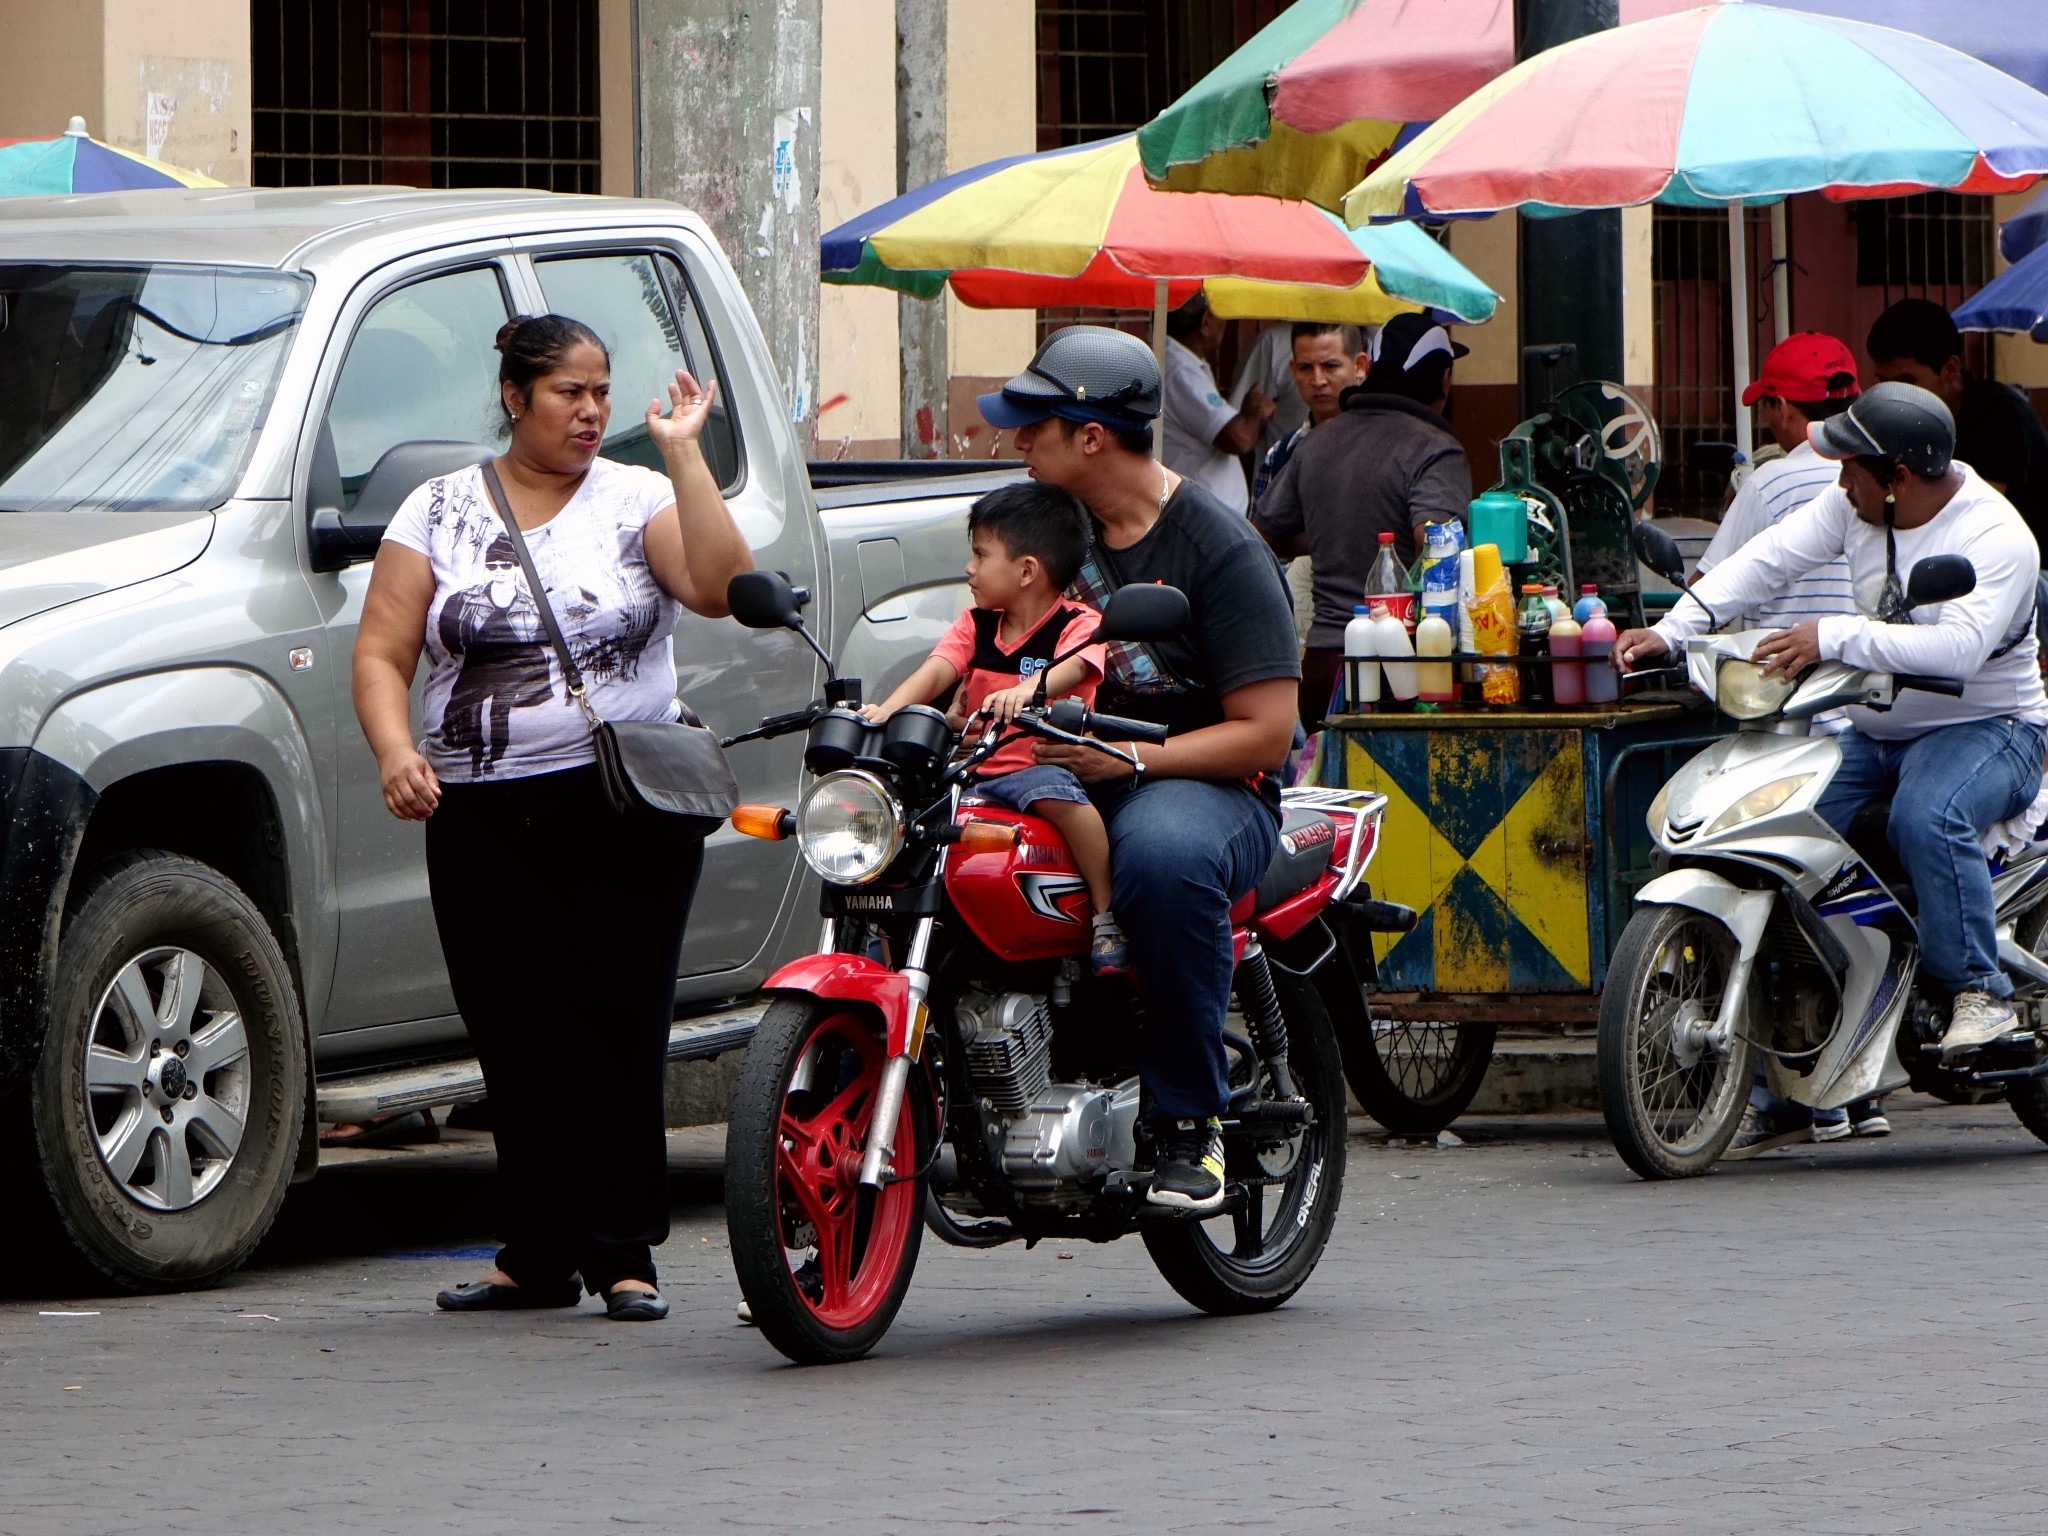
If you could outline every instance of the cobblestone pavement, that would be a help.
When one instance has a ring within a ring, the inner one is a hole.
[[[471,1143],[397,1154],[354,1153],[294,1197],[258,1261],[221,1291],[156,1299],[17,1296],[0,1302],[0,1532],[515,1532],[626,1528],[829,1532],[1188,1531],[2040,1532],[2048,1527],[2048,1155],[2000,1107],[1958,1110],[1898,1095],[1894,1138],[1781,1153],[1690,1183],[1650,1187],[1627,1176],[1592,1117],[1467,1122],[1458,1149],[1393,1147],[1357,1134],[1340,1230],[1316,1278],[1294,1304],[1261,1319],[1192,1316],[1153,1273],[1139,1244],[960,1253],[930,1243],[900,1322],[875,1357],[851,1368],[796,1371],[734,1321],[712,1131],[676,1134],[676,1232],[660,1257],[676,1312],[664,1325],[612,1326],[597,1311],[462,1318],[434,1312],[431,1291],[484,1268],[486,1151]]]

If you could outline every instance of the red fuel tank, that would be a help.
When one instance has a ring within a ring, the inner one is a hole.
[[[1052,826],[1038,817],[993,806],[971,805],[964,810],[961,818],[1017,827],[1020,836],[1016,846],[1002,851],[964,854],[956,848],[949,856],[944,881],[954,908],[976,937],[994,954],[1010,962],[1086,955],[1091,937],[1092,903],[1071,853]]]

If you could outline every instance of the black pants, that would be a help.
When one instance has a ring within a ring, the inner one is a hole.
[[[650,814],[622,818],[607,806],[593,766],[534,776],[448,786],[425,831],[432,905],[457,1005],[479,1054],[489,1095],[498,1158],[499,1268],[523,1285],[552,1285],[579,1271],[588,1290],[600,1294],[625,1279],[656,1280],[650,1251],[669,1235],[663,1071],[683,932],[702,861],[702,839],[679,830],[676,818]]]

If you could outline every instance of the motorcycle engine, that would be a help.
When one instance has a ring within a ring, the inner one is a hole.
[[[1137,1096],[1135,1084],[1111,1090],[1084,1084],[1056,1084],[1051,1081],[1052,1018],[1047,998],[1038,994],[974,992],[963,994],[957,1009],[967,1077],[981,1108],[991,1154],[1013,1184],[1022,1189],[1043,1189],[1099,1177],[1112,1168],[1131,1166]]]

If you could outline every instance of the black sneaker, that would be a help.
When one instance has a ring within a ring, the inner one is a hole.
[[[1224,1156],[1220,1120],[1213,1116],[1204,1121],[1180,1120],[1164,1123],[1158,1135],[1155,1171],[1147,1196],[1148,1203],[1194,1212],[1217,1210],[1224,1202]]]
[[[1795,1125],[1783,1124],[1753,1106],[1745,1107],[1741,1125],[1736,1135],[1722,1155],[1722,1160],[1744,1160],[1784,1146],[1814,1141],[1814,1127],[1811,1120]]]

